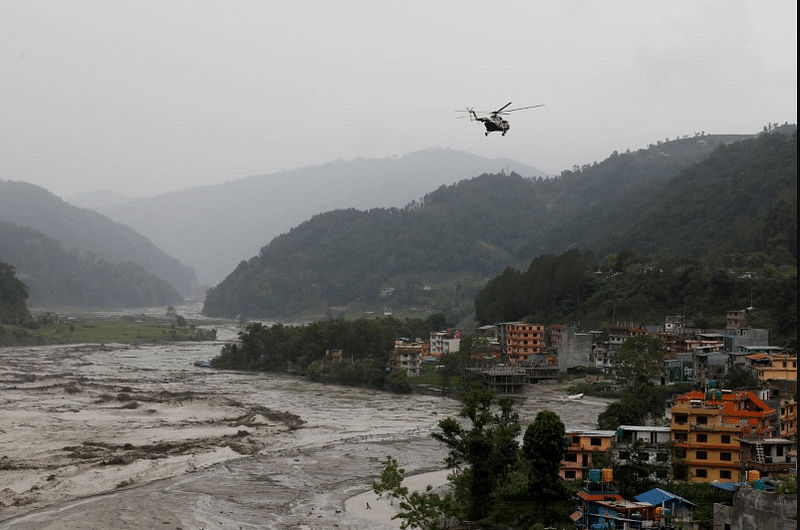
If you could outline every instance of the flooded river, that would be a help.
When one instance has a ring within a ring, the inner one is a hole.
[[[390,454],[411,474],[442,470],[445,450],[428,435],[444,417],[457,415],[459,403],[435,396],[390,394],[371,390],[318,384],[283,375],[212,370],[194,365],[218,355],[223,341],[236,338],[233,326],[217,326],[219,342],[136,345],[114,344],[0,348],[0,529],[85,529],[89,528],[242,529],[393,528],[380,509],[363,510],[358,495],[368,491],[382,469],[381,462]],[[525,425],[543,408],[557,412],[568,427],[595,428],[596,418],[608,403],[598,399],[568,400],[563,385],[538,385],[518,409]]]

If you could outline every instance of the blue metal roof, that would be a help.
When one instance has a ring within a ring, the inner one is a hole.
[[[683,504],[689,506],[695,506],[694,504],[684,498],[666,491],[659,488],[654,488],[635,497],[636,500],[640,502],[646,502],[656,506],[663,505],[661,504],[670,505]]]
[[[713,482],[710,484],[714,487],[728,491],[734,491],[743,486],[747,486],[747,482],[723,482],[725,483],[717,482]]]

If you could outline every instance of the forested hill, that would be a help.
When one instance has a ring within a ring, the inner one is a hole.
[[[67,250],[57,241],[28,227],[20,227],[0,219],[0,261],[7,263],[5,273],[11,275],[9,271],[16,270],[13,276],[25,286],[25,297],[29,296],[31,305],[46,307],[61,306],[84,307],[129,307],[168,306],[181,302],[182,296],[165,280],[159,279],[134,263],[113,264],[89,255]],[[14,299],[19,301],[19,284],[13,284],[17,295]]]
[[[554,179],[526,179],[514,174],[488,174],[440,188],[402,209],[340,210],[318,215],[263,247],[259,255],[241,263],[227,279],[207,293],[205,312],[211,315],[281,317],[389,307],[396,311],[413,306],[455,312],[472,303],[475,288],[508,266],[524,267],[537,256],[577,248],[602,255],[627,246],[645,253],[655,249],[662,253],[701,257],[718,254],[718,248],[731,248],[740,253],[775,251],[767,242],[796,233],[796,218],[787,225],[771,216],[776,205],[796,203],[796,131],[789,137],[786,126],[779,132],[756,137],[702,136],[661,143],[636,152],[615,153],[601,163],[566,171]],[[732,218],[745,203],[747,231],[760,237],[746,238],[730,230]],[[708,209],[693,210],[692,217],[668,214],[698,201],[697,189],[707,190]],[[796,259],[796,245],[785,250]],[[739,176],[735,186],[731,185],[731,174]]]
[[[161,250],[148,239],[130,228],[94,211],[70,205],[52,193],[38,186],[22,182],[0,180],[0,219],[22,227],[29,227],[57,241],[68,251],[75,251],[90,259],[103,260],[111,264],[136,263],[145,271],[168,282],[176,290],[185,295],[195,294],[199,286],[194,271]],[[12,265],[22,269],[22,264],[6,259]],[[30,285],[33,294],[36,286]]]
[[[401,207],[442,184],[451,184],[465,177],[508,168],[526,176],[545,175],[539,170],[508,159],[486,159],[469,153],[447,149],[426,149],[394,158],[343,160],[271,174],[253,176],[224,183],[102,206],[95,204],[93,208],[145,235],[161,248],[196,270],[202,284],[215,285],[227,276],[241,260],[250,258],[275,237],[288,231],[317,213],[346,208],[369,209],[379,207]]]

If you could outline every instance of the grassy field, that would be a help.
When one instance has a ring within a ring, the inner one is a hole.
[[[215,340],[216,330],[197,329],[193,326],[178,327],[173,324],[141,321],[72,320],[67,322],[44,324],[36,329],[11,329],[7,325],[5,330],[0,330],[0,336],[14,334],[18,339],[17,343],[57,344],[76,343],[104,343],[115,342],[122,343]]]

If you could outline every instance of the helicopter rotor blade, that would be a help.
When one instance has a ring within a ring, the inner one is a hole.
[[[512,102],[510,102],[508,103],[499,109],[491,113],[494,115],[500,114],[506,107],[510,106]]]
[[[503,111],[501,114],[505,114],[516,111],[535,108],[546,106],[543,104],[538,104],[540,105],[535,105],[516,108]]]

